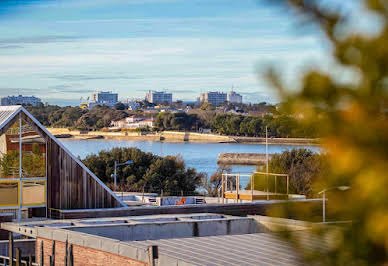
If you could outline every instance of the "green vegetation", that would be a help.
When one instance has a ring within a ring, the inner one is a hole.
[[[319,137],[313,127],[308,127],[298,122],[299,121],[291,116],[284,115],[277,116],[267,115],[262,118],[260,117],[247,116],[228,114],[216,114],[212,121],[212,126],[215,132],[226,135],[248,136],[261,137],[265,137],[265,128],[268,127],[268,136],[273,137],[286,138],[290,137],[301,138],[306,137],[310,138]]]
[[[162,112],[161,111],[156,118],[155,123],[155,127],[159,130],[180,130],[195,131],[195,130],[203,125],[203,122],[200,120],[196,114],[177,113]]]
[[[186,168],[186,165],[180,157],[167,156],[163,158],[152,154],[143,152],[135,148],[115,148],[110,151],[102,151],[97,155],[90,155],[83,160],[84,164],[104,182],[112,188],[113,179],[112,175],[114,172],[114,161],[123,162],[131,160],[135,163],[133,164],[117,168],[117,172],[119,188],[128,191],[141,191],[159,193],[163,191],[164,195],[180,195],[181,191],[187,194],[195,194],[196,189],[202,183],[203,173],[197,173],[195,169],[191,168]]]
[[[220,165],[217,170],[210,178],[211,179],[204,179],[203,187],[206,191],[208,196],[213,197],[217,197],[218,195],[218,188],[221,187],[222,183],[222,174],[225,173],[231,173],[233,169],[229,166],[225,165]]]
[[[97,106],[91,110],[86,110],[79,107],[70,107],[48,106],[40,105],[36,107],[27,106],[28,111],[46,127],[62,127],[73,128],[81,130],[98,130],[105,127],[109,127],[112,120],[118,120],[130,116],[127,112],[122,110],[118,110],[104,106]]]
[[[338,220],[345,218],[353,223],[337,226],[326,226],[318,227],[312,232],[318,238],[332,240],[328,249],[318,248],[312,251],[305,249],[300,241],[288,234],[294,246],[304,252],[308,265],[387,265],[388,261],[388,176],[388,127],[387,114],[388,92],[387,87],[388,67],[388,13],[387,0],[362,0],[354,6],[363,6],[367,12],[379,18],[373,34],[364,35],[361,31],[355,32],[356,23],[362,24],[360,20],[350,19],[341,12],[344,1],[338,2],[311,0],[276,1],[285,5],[287,3],[305,19],[309,18],[311,24],[316,24],[327,38],[328,46],[333,53],[333,61],[338,65],[333,72],[349,73],[351,79],[339,80],[335,76],[317,69],[305,73],[298,90],[288,90],[276,70],[268,70],[268,78],[278,90],[280,95],[287,103],[288,110],[297,117],[301,117],[305,124],[316,127],[322,138],[327,155],[327,174],[321,176],[314,184],[318,189],[333,188],[340,186],[348,186],[352,188],[348,191],[328,192],[328,200],[327,217]],[[269,214],[288,216],[292,214],[311,215],[311,210],[302,208],[296,209],[281,208]],[[315,123],[317,118],[321,120],[319,124]],[[363,12],[358,16],[366,16]]]
[[[39,144],[33,143],[31,152],[23,152],[22,157],[22,168],[24,177],[44,177],[46,172],[46,165],[45,154],[43,154],[39,147]],[[10,178],[11,177],[19,177],[19,150],[12,150],[14,151],[9,151],[0,158],[0,177]]]
[[[306,195],[306,197],[310,197],[315,196],[318,191],[314,191],[313,185],[319,178],[322,175],[326,172],[327,166],[326,155],[318,154],[306,149],[293,149],[290,151],[285,151],[280,154],[275,154],[269,161],[269,172],[279,174],[289,174],[289,193],[296,194]],[[255,175],[255,190],[266,191],[267,185],[266,175]],[[280,193],[286,193],[286,179],[283,177],[278,177],[276,182],[277,192]],[[274,177],[269,177],[268,182],[269,192],[275,192],[275,181]],[[258,171],[263,172],[263,166],[259,166]],[[247,188],[250,189],[250,183]]]

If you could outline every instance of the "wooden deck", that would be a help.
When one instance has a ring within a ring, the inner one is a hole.
[[[250,201],[259,200],[268,200],[266,199],[273,200],[284,200],[288,199],[288,195],[287,194],[273,193],[270,192],[268,193],[264,191],[260,191],[254,190],[253,192],[250,190],[239,190],[237,194],[237,191],[227,191],[223,194],[225,199],[246,200]]]

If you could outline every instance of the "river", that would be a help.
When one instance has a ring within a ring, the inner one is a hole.
[[[188,167],[194,168],[199,172],[204,172],[211,176],[217,169],[217,163],[218,155],[225,152],[234,153],[265,153],[265,145],[261,144],[246,144],[224,143],[204,143],[182,142],[162,142],[142,141],[120,140],[111,140],[107,139],[95,140],[81,140],[61,139],[65,146],[74,154],[84,159],[88,155],[97,153],[102,150],[109,150],[115,147],[133,147],[141,149],[142,151],[164,156],[169,155],[181,155]],[[268,152],[271,154],[278,153],[295,148],[306,148],[318,153],[321,149],[317,146],[277,145],[268,145]],[[238,172],[252,172],[256,168],[253,166],[233,166],[233,171]]]

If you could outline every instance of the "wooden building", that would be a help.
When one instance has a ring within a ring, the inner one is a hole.
[[[25,109],[21,106],[0,106],[0,211],[8,210],[14,210],[16,215],[20,218],[23,210],[29,210],[30,216],[40,216],[55,217],[57,210],[74,209],[89,209],[122,207],[127,206],[76,157]]]

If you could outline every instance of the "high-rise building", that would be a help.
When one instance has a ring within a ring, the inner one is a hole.
[[[5,97],[1,99],[1,104],[2,106],[19,105],[29,105],[36,106],[41,103],[41,99],[33,96],[30,96],[32,97],[19,95],[17,96],[11,96]]]
[[[227,96],[227,101],[230,103],[238,103],[238,104],[242,103],[242,95],[239,94],[233,91],[230,91],[228,95]]]
[[[107,91],[102,91],[100,92],[94,93],[92,96],[92,101],[96,103],[97,104],[101,105],[114,106],[118,101],[118,94]]]
[[[165,103],[165,102],[170,104],[171,102],[172,104],[172,93],[161,92],[153,91],[149,91],[146,95],[146,100],[151,103],[156,104]]]
[[[210,103],[215,107],[220,105],[227,101],[227,95],[226,93],[218,92],[208,92],[206,93],[201,93],[200,96],[200,103]]]

